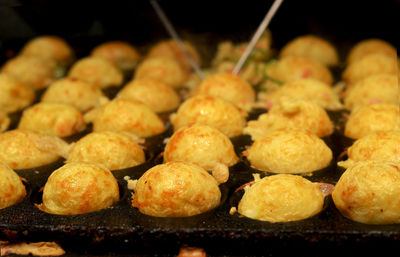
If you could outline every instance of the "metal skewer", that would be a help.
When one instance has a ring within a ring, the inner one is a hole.
[[[198,66],[196,62],[189,53],[175,30],[163,11],[157,1],[158,0],[149,0],[152,5],[155,11],[162,22],[164,26],[172,38],[176,41],[178,45],[181,49],[192,67],[201,79],[204,79],[205,77],[199,66]]]
[[[236,65],[232,72],[232,73],[236,75],[240,70],[248,57],[252,51],[255,45],[269,24],[278,9],[283,1],[284,0],[275,0],[273,4],[266,15],[256,31],[247,47]]]

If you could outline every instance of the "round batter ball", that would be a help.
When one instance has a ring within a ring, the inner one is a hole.
[[[61,137],[66,137],[77,133],[83,131],[86,127],[82,113],[79,110],[72,106],[67,104],[53,103],[47,103],[43,102],[34,105],[24,110],[18,126],[19,129],[23,129],[35,131],[43,134]]]
[[[400,104],[399,99],[399,89],[398,78],[396,75],[386,74],[378,74],[376,75],[371,75],[366,78],[361,80],[347,88],[344,95],[344,103],[346,108],[350,110],[358,106],[367,105],[380,102],[385,103]]]
[[[389,74],[397,76],[399,67],[396,58],[390,57],[386,55],[379,53],[376,53],[367,55],[360,59],[348,65],[342,74],[342,78],[350,85],[355,83],[372,75],[381,74]]]
[[[20,177],[8,166],[1,162],[0,163],[0,209],[2,209],[13,205],[23,200],[26,195],[26,191],[25,187],[22,182]]]
[[[286,83],[272,91],[265,93],[259,93],[259,99],[265,103],[266,108],[271,108],[272,106],[280,101],[282,97],[286,97],[292,99],[301,99],[313,102],[328,110],[339,110],[343,108],[343,106],[340,102],[338,94],[327,84],[317,80],[313,79],[301,79]]]
[[[117,98],[140,101],[146,105],[156,113],[166,112],[174,110],[179,106],[180,102],[180,98],[176,91],[172,88],[166,84],[160,81],[148,78],[144,78],[142,79],[135,79],[125,85],[119,93],[118,92]]]
[[[377,53],[383,54],[389,57],[397,58],[397,52],[396,48],[389,43],[383,40],[379,39],[367,39],[357,43],[356,45],[351,48],[349,55],[348,53],[347,60],[348,64],[350,64],[357,61],[370,54]]]
[[[26,85],[36,90],[45,88],[51,84],[57,77],[61,77],[64,71],[57,66],[56,62],[50,59],[45,59],[37,57],[31,56],[18,56],[8,60],[2,67],[1,72],[9,75],[19,80]]]
[[[51,103],[62,103],[71,105],[83,112],[99,107],[104,103],[108,101],[108,98],[105,96],[100,88],[94,85],[78,79],[74,78],[63,78],[52,83],[46,90],[42,96],[41,101]]]
[[[98,163],[111,170],[118,170],[136,166],[145,162],[145,153],[132,136],[127,133],[106,131],[107,132],[93,132],[85,136],[76,142],[72,147],[69,152],[67,160],[69,162],[78,162],[82,161],[85,162]]]
[[[30,105],[34,101],[35,95],[33,90],[18,80],[11,76],[6,74],[0,73],[0,110],[3,112],[9,113],[18,111]]]
[[[245,192],[238,206],[238,212],[243,215],[249,218],[259,220],[271,222],[287,222],[301,220],[305,219],[317,214],[322,210],[324,201],[324,196],[319,187],[319,183],[314,183],[300,176],[285,174],[277,174],[279,175],[268,176],[256,182],[248,188],[245,188]]]
[[[339,60],[337,49],[328,41],[320,37],[313,35],[304,35],[296,38],[287,43],[282,49],[280,53],[280,58],[288,56],[301,56],[306,57],[327,66],[334,66],[338,64]]]
[[[138,208],[140,212],[150,216],[163,217],[180,217],[191,216],[203,213],[212,209],[219,205],[221,198],[221,193],[215,179],[206,171],[202,168],[194,164],[182,162],[170,162],[165,164],[161,164],[154,167],[145,172],[138,180],[132,202],[133,207]]]
[[[146,59],[140,63],[136,70],[134,75],[134,79],[138,79],[147,78],[158,80],[174,88],[182,87],[188,78],[188,73],[175,59],[166,57],[154,57]]]
[[[226,62],[235,64],[240,58],[249,44],[248,42],[235,43],[235,44],[231,41],[225,41],[218,43],[217,51],[212,61],[212,66],[217,67]],[[269,29],[264,31],[255,45],[253,50],[249,56],[249,60],[254,61],[265,61],[270,57],[272,53],[271,49],[272,35]]]
[[[50,59],[56,61],[60,65],[64,67],[68,66],[73,63],[74,57],[74,53],[72,49],[66,41],[60,37],[47,35],[49,36],[42,36],[36,37],[27,42],[24,46],[20,54],[26,56],[33,56],[46,59]]]
[[[400,131],[382,131],[371,133],[355,141],[347,150],[348,160],[339,162],[338,165],[343,167],[348,168],[354,164],[354,162],[367,160],[372,159],[383,159],[395,162],[400,162]]]
[[[228,137],[216,129],[206,125],[198,125],[200,124],[182,128],[175,132],[170,139],[169,139],[164,151],[164,162],[177,161],[183,161],[196,164],[209,171],[214,169],[218,165],[222,164],[229,167],[237,163],[238,159],[235,153],[234,148]]]
[[[120,86],[123,81],[123,75],[118,68],[108,61],[102,58],[96,57],[87,57],[81,59],[74,63],[69,72],[68,77],[76,78],[96,86],[101,88],[105,88],[115,86]]]
[[[306,57],[300,56],[287,56],[280,59],[274,64],[268,66],[266,71],[269,76],[277,80],[284,82],[288,82],[300,79],[308,78],[315,79],[330,85],[333,83],[333,77],[330,71],[327,67],[320,63]]]
[[[221,99],[210,96],[200,95],[189,98],[181,104],[177,112],[171,115],[170,119],[175,131],[182,127],[195,124],[199,124],[208,125],[217,129],[229,137],[239,136],[246,124],[245,115],[237,108],[232,104]]]
[[[145,138],[160,134],[165,131],[165,127],[161,119],[148,107],[142,103],[137,101],[122,99],[114,99],[114,100],[103,106],[94,119],[93,124],[93,131],[97,132],[104,131],[123,131],[132,133],[141,138]]]
[[[112,63],[120,69],[124,71],[129,71],[134,69],[137,65],[141,57],[137,50],[130,44],[126,42],[120,41],[108,41],[94,48],[91,53],[91,56],[96,57],[102,58]]]
[[[232,103],[240,108],[246,110],[250,110],[255,100],[255,92],[251,85],[242,79],[238,76],[230,73],[219,73],[208,77],[204,80],[196,87],[195,91],[195,95],[201,94],[214,96]]]
[[[335,205],[344,216],[354,221],[369,224],[396,224],[400,223],[400,164],[397,162],[393,162],[385,160],[369,160],[367,161],[361,161],[356,163],[344,172],[337,183],[333,192],[332,197]]]
[[[332,151],[325,143],[325,142],[312,133],[303,129],[288,128],[286,129],[280,129],[272,131],[266,135],[254,141],[253,145],[249,148],[247,158],[253,168],[266,172],[281,173],[290,173],[294,174],[299,173],[305,173],[320,170],[326,167],[331,163],[332,157]]]
[[[268,112],[259,116],[258,120],[252,120],[248,122],[246,128],[243,130],[244,134],[249,134],[255,140],[265,135],[269,132],[276,129],[290,127],[294,127],[306,129],[314,133],[319,137],[325,137],[333,133],[334,129],[333,124],[325,110],[320,106],[313,102],[297,99],[293,100],[289,99],[282,99],[281,101],[274,105],[272,107]]]
[[[176,41],[171,39],[172,40],[168,40],[162,41],[153,46],[149,51],[146,58],[161,57],[165,57],[175,59],[186,71],[190,71],[192,68],[188,60]],[[194,60],[200,67],[201,64],[201,59],[199,54],[196,49],[190,42],[184,41],[183,43],[186,49],[191,56]]]
[[[400,117],[399,106],[395,104],[378,103],[365,106],[362,106],[353,110],[350,114],[349,118],[345,124],[344,133],[345,136],[353,139],[357,139],[367,135],[372,132],[383,131],[400,130]]]
[[[17,129],[15,130],[10,130],[0,134],[0,161],[8,165],[13,169],[26,169],[33,168],[52,163],[60,159],[60,155],[55,152],[57,151],[49,151],[38,148],[41,138],[39,134],[33,131],[23,130]]]
[[[119,200],[119,189],[117,181],[111,172],[102,166],[90,163],[77,162],[75,163],[68,163],[53,172],[48,179],[44,187],[43,194],[43,203],[38,206],[41,210],[52,214],[65,215],[71,215],[82,214],[96,211],[107,208]]]

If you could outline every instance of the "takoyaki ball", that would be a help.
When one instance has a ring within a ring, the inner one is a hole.
[[[120,41],[109,41],[95,47],[91,52],[91,56],[96,57],[102,58],[114,64],[115,66],[124,71],[130,71],[134,69],[137,65],[141,57],[137,50],[130,44],[126,42]]]
[[[46,143],[38,133],[33,131],[16,129],[17,130],[10,130],[0,134],[0,161],[8,165],[13,169],[26,169],[33,168],[52,163],[61,158],[58,152],[50,149],[45,145],[41,146]]]
[[[339,162],[338,165],[347,168],[354,164],[354,162],[367,160],[374,159],[383,159],[395,162],[400,162],[400,130],[398,131],[386,131],[374,132],[367,135],[355,141],[347,150],[348,160]]]
[[[348,87],[344,93],[344,103],[346,108],[350,110],[358,106],[368,105],[375,103],[385,103],[400,104],[399,99],[400,90],[399,89],[398,78],[396,75],[386,74],[378,74],[369,76]]]
[[[279,173],[292,173],[292,174],[313,172],[328,167],[332,159],[332,150],[326,145],[324,141],[314,134],[307,130],[292,128],[287,128],[285,129],[278,129],[270,132],[264,136],[254,141],[253,145],[248,150],[248,154],[247,158],[253,168],[266,172]]]
[[[249,57],[249,59],[253,60],[257,62],[262,61],[264,61],[268,59],[272,56],[273,51],[271,51],[272,37],[271,31],[267,29],[267,30],[264,31],[255,45]],[[245,51],[249,44],[249,42],[244,42],[246,43],[240,43],[235,45],[233,55],[231,56],[231,60],[235,62],[237,62],[241,57]]]
[[[0,111],[0,132],[2,132],[8,129],[8,128],[10,124],[10,119],[6,113]]]
[[[145,138],[160,134],[166,130],[162,120],[148,107],[142,103],[137,101],[122,99],[114,99],[114,100],[103,106],[93,120],[93,131],[97,132],[106,131],[122,131],[129,132],[141,138]]]
[[[348,65],[342,74],[342,78],[350,85],[355,83],[372,75],[381,74],[389,74],[397,76],[398,74],[398,63],[395,57],[389,57],[383,54],[377,53],[375,54],[371,54],[367,55],[360,59]]]
[[[63,78],[52,83],[46,90],[42,96],[41,102],[54,103],[60,103],[72,105],[78,109],[82,112],[86,112],[92,109],[99,107],[104,103],[108,102],[108,98],[105,96],[100,88],[94,85],[78,79],[74,78]]]
[[[182,162],[170,162],[155,166],[144,173],[137,182],[132,202],[133,207],[138,208],[141,213],[152,216],[161,217],[180,217],[191,216],[203,213],[214,208],[219,205],[221,198],[221,193],[216,180],[206,171],[202,168],[194,164]]]
[[[226,41],[219,43],[217,47],[217,51],[213,60],[212,61],[212,66],[217,67],[226,62],[231,63],[236,63],[240,58],[244,52],[248,45],[248,43],[244,43],[234,44],[230,41]],[[272,37],[270,30],[265,30],[255,45],[253,50],[249,57],[249,59],[256,61],[263,61],[267,59],[271,56],[271,50],[270,52],[271,47]]]
[[[144,78],[140,79],[135,79],[126,84],[120,91],[116,97],[130,100],[134,100],[142,102],[155,112],[158,113],[166,112],[174,110],[179,106],[180,102],[180,98],[177,92],[171,87],[164,83],[160,81],[148,78]]]
[[[117,181],[111,172],[102,166],[91,163],[77,162],[75,163],[68,163],[53,172],[48,179],[43,190],[43,203],[38,206],[41,210],[52,214],[63,215],[72,215],[88,213],[107,208],[119,200],[119,189]]]
[[[262,178],[249,187],[245,188],[245,192],[238,206],[238,212],[242,215],[252,219],[271,222],[286,222],[302,220],[317,214],[322,210],[324,202],[324,195],[321,191],[318,183],[314,183],[298,175],[282,174],[278,174]]]
[[[369,39],[361,41],[351,48],[350,52],[347,57],[347,61],[349,65],[350,64],[357,61],[370,54],[374,54],[376,53],[383,54],[389,57],[396,58],[397,58],[397,52],[396,48],[389,43],[380,39]]]
[[[8,60],[2,67],[1,71],[19,80],[26,85],[36,90],[45,88],[49,86],[56,78],[62,76],[63,71],[57,66],[56,62],[50,59],[45,59],[37,57],[31,56],[18,56]]]
[[[333,77],[330,71],[327,67],[320,63],[306,57],[298,56],[287,56],[278,60],[276,64],[270,65],[267,69],[267,74],[271,77],[277,80],[284,82],[290,82],[295,80],[302,79],[306,78],[315,79],[330,85],[333,83]]]
[[[83,114],[76,108],[68,104],[54,103],[47,103],[43,102],[34,105],[24,110],[18,126],[19,129],[32,130],[42,134],[51,135],[59,137],[66,137],[77,133],[83,131],[86,127]]]
[[[162,41],[153,46],[149,51],[146,58],[163,57],[171,58],[175,60],[188,72],[192,69],[190,63],[176,41],[172,39],[168,40]],[[196,63],[200,66],[201,64],[201,59],[199,54],[196,49],[190,42],[184,41],[183,43],[187,51]]]
[[[0,73],[0,110],[3,112],[9,113],[18,111],[30,105],[34,101],[35,95],[33,90],[29,87],[15,78],[4,73]]]
[[[67,42],[63,39],[59,37],[55,36],[41,36],[34,38],[26,43],[21,52],[21,55],[28,56],[33,56],[41,58],[54,60],[58,64],[64,67],[68,66],[73,62],[74,58],[74,53],[72,49]]]
[[[175,131],[182,127],[197,124],[207,125],[215,128],[219,130],[227,136],[232,137],[240,135],[246,124],[245,114],[232,104],[221,99],[210,96],[202,95],[198,95],[188,99],[180,105],[178,111],[170,116],[170,119]]]
[[[244,134],[249,134],[255,140],[265,135],[269,132],[275,129],[290,127],[303,128],[308,130],[320,137],[325,137],[333,133],[334,127],[326,111],[320,106],[313,102],[297,99],[293,100],[289,99],[282,99],[279,103],[275,104],[268,112],[259,116],[258,120],[252,120],[248,122],[246,128],[243,130]]]
[[[344,135],[349,138],[356,139],[363,137],[372,132],[383,131],[400,130],[400,118],[399,105],[391,104],[378,103],[366,106],[362,106],[353,110],[350,114],[349,118],[345,124],[344,131]]]
[[[400,223],[400,164],[397,162],[393,162],[385,160],[369,160],[357,162],[343,173],[336,185],[332,194],[332,197],[335,205],[344,216],[354,221],[369,224],[396,224]]]
[[[247,82],[236,75],[229,73],[220,73],[213,75],[209,76],[198,85],[195,90],[195,95],[201,94],[206,95],[210,95],[230,102],[240,108],[246,110],[250,110],[255,100],[255,92],[251,85]]]
[[[304,35],[296,38],[287,43],[283,48],[280,53],[280,58],[288,56],[301,56],[306,57],[327,66],[334,66],[338,64],[339,60],[337,49],[328,41],[320,37],[313,35]]]
[[[81,59],[74,63],[69,72],[68,77],[80,79],[81,80],[94,85],[100,88],[105,88],[115,86],[120,86],[123,81],[123,75],[117,67],[110,62],[104,59],[97,57],[88,57]]]
[[[234,165],[239,160],[235,153],[233,145],[227,136],[218,130],[210,126],[197,124],[192,126],[182,128],[175,132],[169,139],[164,151],[164,162],[177,161],[181,161],[193,163],[209,171],[214,170],[219,165],[223,165],[227,167]]]
[[[136,70],[134,75],[134,79],[139,79],[148,78],[158,80],[174,88],[182,87],[188,78],[188,72],[184,70],[177,60],[166,57],[152,57],[145,60],[139,64]]]
[[[76,142],[69,151],[67,162],[78,162],[82,161],[85,162],[98,163],[111,170],[118,170],[136,166],[145,162],[145,153],[136,141],[134,137],[130,136],[129,133],[106,131],[104,132],[93,132],[85,136]]]
[[[282,97],[286,97],[292,99],[301,99],[313,102],[328,110],[339,110],[343,108],[343,106],[339,100],[339,96],[333,89],[330,85],[314,79],[302,79],[286,83],[279,87],[274,90],[264,93],[260,92],[258,96],[260,101],[264,102],[267,109],[278,103]]]
[[[26,191],[25,187],[22,182],[20,177],[7,165],[1,162],[0,163],[0,209],[2,209],[13,205],[21,201],[26,195]]]

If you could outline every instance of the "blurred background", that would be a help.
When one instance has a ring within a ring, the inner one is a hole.
[[[135,45],[144,47],[169,37],[153,10],[148,0],[125,1],[121,0],[106,1],[48,0],[0,0],[0,43],[1,53],[4,57],[6,50],[12,48],[16,51],[29,39],[37,35],[50,34],[61,36],[77,48],[78,54],[84,56],[96,44],[111,39],[126,40]],[[382,38],[397,47],[399,0],[352,1],[338,0],[305,0],[301,1],[285,0],[269,26],[273,36],[273,47],[279,48],[295,37],[304,34],[317,34],[331,41],[337,46],[342,57],[346,54],[350,46],[360,40],[367,38]],[[272,0],[262,1],[258,0],[236,1],[221,0],[217,1],[205,0],[180,1],[176,0],[159,0],[160,4],[181,36],[195,42],[196,46],[204,47],[201,52],[212,55],[217,42],[224,40],[248,41],[272,4]]]

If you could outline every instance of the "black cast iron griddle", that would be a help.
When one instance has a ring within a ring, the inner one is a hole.
[[[52,164],[34,169],[16,171],[19,175],[27,180],[27,197],[19,204],[0,210],[0,239],[9,241],[20,240],[29,242],[48,241],[57,241],[66,251],[68,256],[117,256],[175,256],[183,245],[194,246],[204,248],[209,256],[281,256],[288,253],[310,256],[323,256],[345,252],[359,254],[368,253],[374,248],[385,250],[400,250],[400,225],[368,225],[354,222],[342,216],[335,207],[330,196],[326,198],[324,209],[318,214],[305,220],[285,223],[271,223],[254,220],[235,214],[229,215],[230,207],[237,207],[244,190],[234,192],[237,188],[253,179],[252,173],[258,172],[250,167],[245,157],[241,156],[241,152],[252,143],[248,136],[240,136],[232,139],[237,153],[241,158],[240,162],[231,168],[229,182],[221,185],[222,199],[221,204],[215,209],[200,215],[182,218],[159,218],[147,216],[131,207],[131,193],[127,188],[126,175],[136,180],[148,169],[162,162],[160,155],[164,148],[163,139],[172,135],[170,126],[166,133],[146,140],[146,149],[147,162],[137,167],[112,172],[119,182],[121,197],[120,201],[110,208],[96,212],[82,215],[62,216],[45,213],[36,208],[35,204],[41,201],[41,190],[51,172],[63,164],[63,160]],[[329,167],[305,177],[313,181],[335,184],[344,171],[335,165],[339,154],[353,142],[344,137],[342,129],[345,114],[341,112],[328,112],[336,125],[336,132],[325,140],[333,151],[334,159]],[[12,128],[17,126],[21,113],[11,114]],[[90,131],[90,126],[85,132],[67,139],[71,143]],[[266,110],[255,110],[249,114],[249,119],[253,119]],[[106,94],[113,97],[120,88],[111,88]],[[163,118],[166,122],[169,114],[163,114]],[[335,73],[340,74],[340,70]]]
[[[121,200],[110,208],[89,214],[66,216],[48,214],[37,209],[34,204],[41,201],[41,190],[52,171],[63,164],[63,160],[52,164],[34,169],[16,171],[19,175],[27,180],[27,196],[24,201],[14,206],[0,210],[0,240],[47,241],[57,241],[68,252],[82,253],[86,255],[110,253],[119,254],[173,255],[178,253],[180,247],[185,245],[203,247],[210,256],[234,256],[269,255],[274,256],[289,252],[302,253],[312,256],[319,256],[318,249],[329,249],[329,253],[342,250],[367,251],[373,246],[385,249],[400,248],[400,225],[368,225],[357,223],[343,217],[334,206],[331,197],[327,197],[324,208],[319,214],[305,220],[285,223],[272,223],[253,220],[236,214],[229,215],[230,207],[237,206],[244,190],[234,192],[238,187],[253,179],[251,174],[257,171],[249,167],[247,160],[242,156],[241,161],[230,169],[230,177],[228,182],[220,186],[222,193],[221,205],[215,209],[193,217],[177,218],[158,218],[145,215],[131,207],[131,194],[123,177],[128,176],[137,180],[148,168],[163,162],[159,154],[163,148],[163,139],[173,133],[170,128],[166,133],[147,140],[147,162],[137,167],[112,172],[120,184]],[[333,163],[329,167],[306,177],[313,181],[320,181],[335,184],[343,171]],[[248,136],[242,136],[232,139],[238,154],[252,143]],[[335,157],[339,154],[342,143],[337,132],[325,140],[334,150]]]

